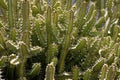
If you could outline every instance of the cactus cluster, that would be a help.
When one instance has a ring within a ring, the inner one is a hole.
[[[114,80],[119,80],[120,78],[120,20],[120,0],[73,0],[57,0],[4,0],[0,0],[0,79],[3,80],[58,80]]]

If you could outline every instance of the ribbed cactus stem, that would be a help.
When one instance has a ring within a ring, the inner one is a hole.
[[[116,42],[118,35],[120,29],[118,25],[115,25],[113,29],[113,40]]]
[[[72,0],[66,0],[68,1],[67,4],[67,10],[70,10],[72,6]]]
[[[17,4],[17,0],[13,0],[12,5],[13,3],[12,10],[13,8],[13,12],[14,18],[13,16],[14,22],[14,26],[17,27],[18,15]]]
[[[96,16],[96,10],[94,10],[89,21],[85,23],[86,24],[82,27],[84,28],[82,34],[82,35],[86,36],[85,35],[89,34],[90,31],[94,25],[96,20],[95,18]]]
[[[28,46],[26,47],[30,47],[30,32],[28,31],[24,31],[22,37],[22,41]]]
[[[86,43],[86,39],[82,39],[80,40],[79,40],[76,46],[71,49],[72,52],[79,51],[77,50],[82,50],[84,47]]]
[[[14,41],[18,40],[17,39],[17,29],[15,28],[13,28],[10,33],[10,39],[12,39]]]
[[[74,66],[73,69],[73,80],[79,80],[79,68],[76,66]]]
[[[5,40],[4,35],[1,31],[0,34],[0,44],[3,46],[5,46]]]
[[[56,11],[54,11],[53,16],[53,25],[55,25],[55,28],[58,24],[58,12]]]
[[[56,44],[54,43],[52,44],[48,47],[47,58],[46,59],[47,63],[50,63],[53,58],[54,58],[58,51],[58,48]]]
[[[30,73],[30,77],[32,78],[38,75],[40,71],[41,67],[41,64],[39,63],[35,63],[34,65],[33,63],[32,69]]]
[[[13,20],[14,22],[13,17],[13,13],[12,4],[13,0],[8,0],[8,16],[9,26],[10,28],[14,27],[14,23]]]
[[[108,31],[110,26],[110,18],[108,18],[105,24],[104,28],[103,32],[104,30],[103,35],[103,36],[107,36],[108,35]]]
[[[69,22],[68,29],[65,39],[65,41],[63,46],[63,50],[61,51],[59,63],[59,73],[63,72],[65,63],[65,59],[67,55],[69,46],[70,46],[71,33],[73,28],[73,20],[74,14],[72,10],[70,12]]]
[[[52,42],[52,38],[51,33],[52,33],[51,28],[51,12],[52,14],[51,7],[49,5],[47,9],[46,21],[46,25],[47,37],[47,46],[49,47]]]
[[[99,80],[105,80],[107,69],[108,71],[108,65],[106,64],[104,64],[102,68],[100,73],[100,77]]]
[[[107,73],[106,80],[114,80],[116,73],[116,65],[113,63],[109,68]]]
[[[21,60],[19,68],[19,77],[24,77],[25,75],[25,64],[27,59],[28,53],[29,55],[28,49],[25,43],[21,42],[20,45],[20,54]]]
[[[45,80],[55,80],[54,77],[55,72],[55,68],[53,62],[49,64],[48,64],[46,68],[46,71]]]
[[[85,80],[89,80],[91,75],[92,75],[91,72],[91,70],[89,69],[85,71],[83,79]]]
[[[84,17],[86,13],[87,4],[84,0],[84,2],[82,2],[78,13],[78,18],[80,21],[81,24],[81,21]]]
[[[7,9],[7,6],[4,0],[0,0],[0,4],[3,9]]]
[[[29,15],[29,1],[28,0],[24,0],[22,6],[22,10],[23,22],[23,28],[22,26],[23,31],[26,29],[30,30],[30,26]]]
[[[38,9],[40,14],[43,14],[43,11],[41,7],[42,5],[42,1],[40,0],[35,0],[35,5],[36,5]]]
[[[102,67],[104,64],[105,59],[104,58],[100,58],[93,67],[93,71],[95,72],[100,71]]]
[[[18,64],[19,66],[20,61],[19,63],[18,56],[16,57],[15,55],[15,58],[11,59],[10,64],[8,71],[9,75],[9,79],[12,80],[14,79],[15,75],[14,76],[15,68]]]

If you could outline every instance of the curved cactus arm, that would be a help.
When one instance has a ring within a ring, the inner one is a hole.
[[[104,58],[100,58],[93,67],[93,71],[96,71],[94,72],[99,71],[100,71],[100,70],[104,64],[105,59]]]
[[[82,50],[86,44],[86,39],[83,39],[79,40],[76,46],[71,48],[71,51],[74,52],[80,50]]]
[[[96,21],[95,26],[97,30],[101,28],[102,28],[102,26],[105,21],[105,17],[101,17]]]
[[[104,28],[103,32],[104,30],[103,35],[103,36],[107,36],[108,35],[108,31],[110,26],[110,18],[108,18],[105,24]]]

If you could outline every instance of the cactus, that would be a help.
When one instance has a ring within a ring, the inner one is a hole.
[[[48,64],[48,66],[46,68],[46,75],[45,80],[54,80],[55,68],[53,64],[54,63],[52,63]]]
[[[79,80],[79,68],[76,66],[74,66],[73,69],[73,80]]]
[[[120,75],[119,71],[120,67],[119,61],[120,53],[120,45],[119,47],[120,39],[120,15],[119,17],[120,12],[119,7],[120,9],[120,4],[119,0],[78,0],[74,1],[70,0],[16,0],[0,0],[0,68],[3,73],[4,74],[0,74],[7,80],[45,80],[59,80],[64,79],[62,80],[68,79],[79,80],[118,80]]]

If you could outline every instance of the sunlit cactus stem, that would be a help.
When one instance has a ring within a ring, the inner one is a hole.
[[[55,80],[54,77],[55,72],[55,68],[53,62],[49,64],[48,64],[46,68],[46,73],[45,80]]]
[[[99,80],[105,80],[107,69],[108,71],[108,65],[106,64],[104,64],[101,70],[100,74],[99,78],[100,76]]]
[[[114,80],[114,79],[116,75],[116,65],[113,63],[109,68],[107,73],[106,80]]]
[[[73,28],[73,20],[74,14],[72,10],[70,12],[69,22],[68,29],[65,39],[64,45],[63,46],[63,50],[61,51],[59,63],[59,73],[63,72],[64,71],[65,59],[67,55],[69,46],[70,46],[71,33]]]
[[[24,77],[25,75],[25,65],[29,51],[28,53],[28,49],[25,43],[21,42],[20,45],[20,57],[21,59],[19,69],[19,77]]]

